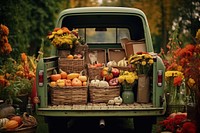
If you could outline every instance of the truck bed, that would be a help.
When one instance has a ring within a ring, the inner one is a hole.
[[[41,114],[49,116],[75,116],[73,117],[80,116],[86,117],[89,116],[128,116],[137,116],[137,113],[139,116],[144,115],[162,115],[163,113],[163,107],[152,107],[154,106],[150,103],[144,104],[135,103],[131,104],[111,105],[107,105],[106,103],[87,103],[89,104],[80,105],[74,104],[76,105],[55,105],[49,106],[45,108],[38,108],[38,113]]]

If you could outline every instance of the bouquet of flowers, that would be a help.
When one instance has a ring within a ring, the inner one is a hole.
[[[137,74],[135,72],[123,71],[122,71],[119,76],[118,79],[119,83],[123,86],[124,89],[132,89],[133,86],[135,82],[138,78]]]
[[[79,39],[80,39],[78,35],[78,29],[75,29],[71,31],[66,27],[61,27],[63,28],[54,28],[53,32],[49,33],[47,37],[55,47],[66,49],[67,47],[67,49],[71,49],[75,47],[75,46],[79,44]]]
[[[173,133],[196,133],[196,127],[195,123],[191,121],[188,119],[187,118],[187,113],[173,113],[171,114],[167,117],[167,118],[162,121],[159,122],[160,127],[159,130],[164,131],[169,131]]]
[[[138,74],[144,74],[148,75],[151,69],[152,64],[154,63],[153,58],[153,56],[148,53],[144,52],[139,52],[131,56],[130,57],[128,60],[128,64],[131,64],[133,68],[135,68]]]

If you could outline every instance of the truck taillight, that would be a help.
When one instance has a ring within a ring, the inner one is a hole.
[[[43,86],[44,82],[44,71],[43,70],[39,70],[39,75],[38,73],[39,77],[38,75],[39,81],[38,79],[39,83],[38,81],[39,86]]]
[[[163,72],[162,70],[158,70],[158,74],[157,77],[158,75],[157,80],[157,84],[160,88],[162,85]]]

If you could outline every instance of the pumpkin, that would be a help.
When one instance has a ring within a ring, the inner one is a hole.
[[[51,80],[54,81],[58,81],[56,80],[61,79],[61,74],[58,74],[56,70],[54,68],[53,73],[54,74],[50,75]]]
[[[77,78],[73,78],[75,79],[72,79],[72,86],[82,86],[82,81]]]
[[[21,117],[16,115],[16,116],[11,117],[10,120],[16,120],[20,126],[21,122],[22,124],[22,118]]]
[[[82,82],[82,86],[87,86],[87,82]]]
[[[81,71],[79,77],[77,78],[83,82],[86,82],[87,80],[87,76],[85,76],[81,73],[83,73],[83,71]]]
[[[115,97],[114,100],[115,104],[118,105],[122,104],[122,100],[123,101],[121,97],[119,96],[117,97]]]
[[[65,85],[68,86],[72,86],[72,83],[70,79],[66,79],[65,81]]]
[[[95,79],[91,80],[91,81],[90,85],[93,86],[99,86],[100,79],[99,81],[96,76]]]
[[[101,80],[99,83],[99,87],[109,87],[109,83],[107,81]]]
[[[65,80],[63,79],[58,79],[56,82],[59,87],[64,87],[65,85]]]
[[[18,127],[19,125],[19,123],[15,120],[10,120],[3,126],[7,129],[14,129]]]
[[[60,75],[61,75],[61,79],[66,79],[67,77],[67,72],[66,72],[61,69],[59,69]]]
[[[70,55],[67,56],[67,59],[71,59],[69,60],[74,59],[74,56],[70,54]]]
[[[67,79],[70,79],[71,80],[75,78],[78,78],[80,74],[78,73],[71,73],[67,75]]]
[[[7,118],[1,118],[0,121],[0,129],[5,126],[5,124],[10,120]]]
[[[51,87],[56,87],[57,86],[57,82],[55,81],[51,81],[50,84]]]

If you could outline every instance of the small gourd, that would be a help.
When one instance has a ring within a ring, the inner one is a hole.
[[[115,104],[118,105],[122,104],[122,100],[123,101],[121,97],[119,96],[117,97],[115,97],[114,100]]]
[[[105,78],[99,82],[99,87],[109,87],[109,84],[106,80],[105,82]]]
[[[65,85],[65,80],[63,79],[58,79],[56,82],[59,87],[64,87]]]
[[[110,105],[114,105],[115,103],[116,102],[112,99],[113,100],[109,100],[107,104]]]
[[[0,121],[0,129],[4,127],[5,125],[9,120],[8,118],[1,118]]]
[[[117,64],[118,66],[122,66],[123,67],[127,66],[127,62],[125,57],[124,59],[120,60]]]
[[[90,85],[93,86],[99,86],[99,84],[100,80],[97,79],[97,75],[95,78],[96,79],[91,80],[91,81]]]

